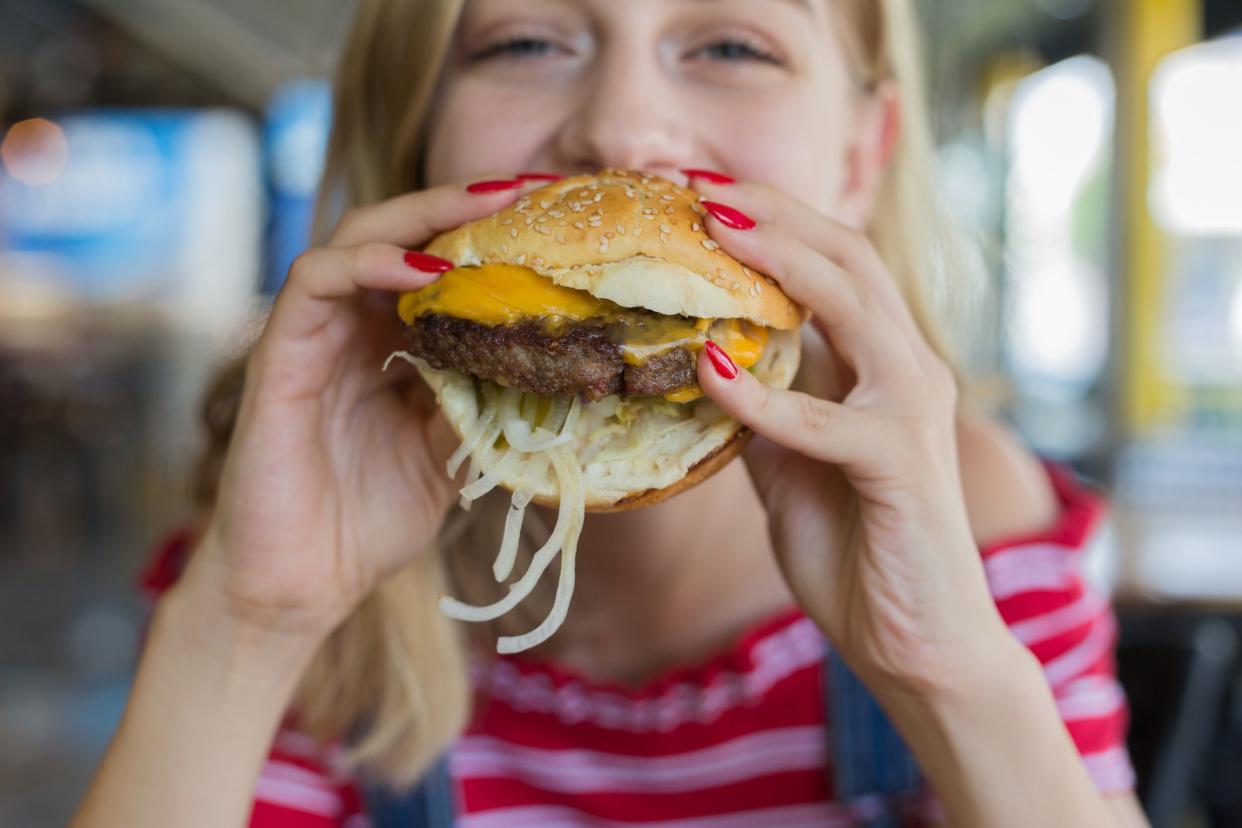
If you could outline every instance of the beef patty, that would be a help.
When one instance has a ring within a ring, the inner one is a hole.
[[[552,331],[537,321],[494,327],[442,314],[428,314],[418,318],[407,330],[410,353],[427,361],[435,369],[451,368],[530,393],[541,395],[580,395],[585,401],[597,401],[611,395],[632,396],[657,396],[696,385],[696,354],[685,348],[674,348],[653,357],[640,366],[625,363],[621,346],[613,340],[606,325],[590,324],[568,326],[562,331]]]

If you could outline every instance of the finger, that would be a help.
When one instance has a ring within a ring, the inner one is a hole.
[[[417,290],[430,284],[442,273],[454,267],[451,261],[381,243],[369,243],[350,247],[325,247],[312,249],[295,260],[285,285],[278,296],[264,338],[303,338],[320,330],[334,317],[336,305],[342,300],[376,290],[390,292]]]
[[[877,375],[882,371],[890,373],[913,362],[909,344],[896,330],[894,322],[868,295],[858,289],[854,279],[838,266],[777,225],[763,222],[750,229],[730,229],[716,219],[708,218],[712,235],[730,255],[775,279],[788,296],[811,311],[816,324],[846,361],[860,374]]]
[[[699,381],[705,393],[731,417],[776,444],[814,459],[847,467],[868,465],[868,454],[876,444],[877,420],[874,415],[798,392],[772,388],[763,384],[748,372],[738,370],[715,344],[710,342],[700,355],[697,368]]]
[[[436,235],[497,212],[509,206],[526,193],[544,186],[546,182],[527,181],[501,176],[481,179],[470,184],[449,184],[403,195],[378,204],[356,208],[347,213],[328,242],[329,246],[350,246],[368,242],[380,242],[410,248],[420,248]]]
[[[865,234],[832,219],[804,203],[768,185],[753,183],[721,185],[696,178],[694,185],[707,201],[724,204],[759,222],[773,224],[780,227],[853,277],[860,290],[871,293],[878,304],[908,333],[916,332],[917,327],[900,287],[869,238]],[[708,221],[709,227],[718,222]]]

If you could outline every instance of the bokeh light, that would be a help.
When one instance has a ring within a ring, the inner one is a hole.
[[[45,186],[57,180],[67,165],[69,158],[69,146],[63,129],[51,121],[39,117],[15,123],[10,129],[0,147],[0,157],[7,172],[13,179],[29,186]]]

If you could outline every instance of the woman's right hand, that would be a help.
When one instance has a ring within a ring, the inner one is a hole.
[[[439,233],[501,210],[517,199],[521,189],[474,193],[457,184],[403,196],[349,213],[327,244],[303,254],[296,262],[248,362],[244,394],[222,475],[215,509],[183,582],[204,589],[231,617],[249,626],[321,640],[383,579],[428,547],[453,500],[453,486],[444,473],[444,463],[454,447],[453,435],[411,367],[397,361],[386,374],[379,369],[387,355],[403,348],[393,293],[424,287],[452,263],[409,252]]]

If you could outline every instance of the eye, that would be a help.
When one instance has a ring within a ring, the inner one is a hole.
[[[742,40],[734,38],[718,40],[701,48],[692,54],[706,56],[709,60],[725,62],[756,62],[779,66],[783,64],[780,58],[758,45]]]
[[[521,59],[544,57],[564,50],[550,41],[536,37],[521,36],[509,38],[489,46],[473,55],[471,59],[475,61],[480,61],[498,57]]]

